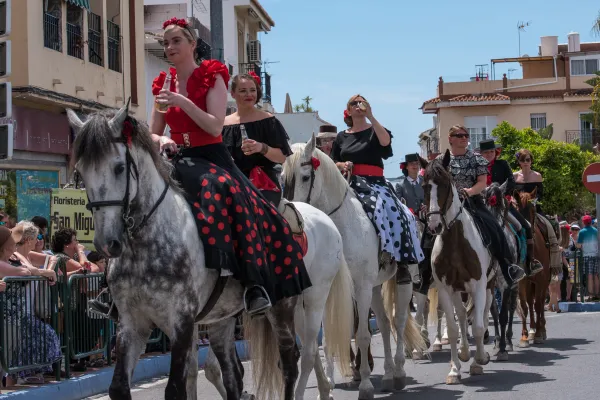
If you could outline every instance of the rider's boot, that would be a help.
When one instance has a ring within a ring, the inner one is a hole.
[[[88,301],[88,308],[93,312],[97,313],[114,321],[118,322],[119,315],[116,307],[113,302],[109,304],[100,301],[100,300],[95,299]]]
[[[527,254],[525,268],[526,276],[531,277],[542,271],[543,267],[541,263],[537,260],[533,258],[534,249],[533,248],[533,239],[527,239]]]
[[[268,296],[266,292],[263,287],[256,285],[252,285],[246,287],[244,295],[244,303],[246,311],[250,316],[254,316],[262,314],[269,309],[272,305]]]

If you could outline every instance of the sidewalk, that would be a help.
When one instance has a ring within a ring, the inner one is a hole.
[[[64,400],[77,400],[107,392],[113,376],[114,365],[96,370],[91,369],[86,373],[68,380],[51,381],[45,385],[38,385],[25,387],[21,386],[17,388],[3,388],[0,399],[39,400],[57,399]],[[170,354],[150,353],[142,356],[136,367],[133,379],[133,383],[168,375],[169,371],[171,358]],[[247,343],[243,341],[236,341],[236,349],[241,360],[247,360]],[[208,346],[201,346],[198,352],[198,365],[203,368],[208,350]],[[370,323],[373,332],[378,331],[375,319],[371,319]],[[317,339],[321,346],[322,331]]]

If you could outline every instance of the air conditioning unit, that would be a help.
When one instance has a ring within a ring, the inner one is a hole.
[[[258,62],[258,63],[262,62],[261,51],[261,44],[259,40],[251,40],[248,44],[248,58],[249,62]]]

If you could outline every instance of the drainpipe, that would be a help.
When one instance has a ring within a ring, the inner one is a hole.
[[[528,87],[539,86],[543,85],[554,84],[558,82],[557,65],[557,56],[553,56],[554,70],[555,78],[553,81],[537,83],[510,87],[509,88],[505,88],[495,89],[495,91],[505,91],[518,88],[523,88]]]

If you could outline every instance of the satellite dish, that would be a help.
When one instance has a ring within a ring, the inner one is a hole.
[[[527,54],[524,54],[520,57],[524,58],[528,58],[531,57]]]

